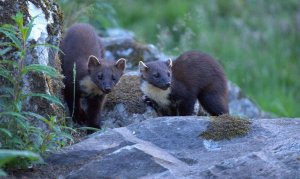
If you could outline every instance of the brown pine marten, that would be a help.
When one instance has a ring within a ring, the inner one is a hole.
[[[113,87],[117,84],[125,69],[126,61],[122,58],[115,62],[107,61],[103,60],[103,48],[99,38],[92,26],[85,24],[75,24],[69,28],[63,39],[60,47],[63,53],[60,54],[62,61],[62,72],[65,77],[63,81],[65,85],[65,88],[63,92],[65,100],[71,114],[74,110],[73,121],[82,124],[87,124],[87,126],[92,127],[100,128],[100,112],[105,102],[106,94],[112,91]],[[80,98],[85,98],[87,102],[87,109],[85,110],[81,107]],[[74,64],[76,64],[76,69],[75,84],[74,86],[73,71]]]
[[[193,114],[195,102],[198,99],[203,108],[211,115],[214,116],[229,113],[227,94],[227,81],[222,67],[209,55],[195,51],[188,51],[179,56],[176,60],[160,61],[149,62],[145,64],[140,61],[139,64],[141,80],[141,84],[140,87],[142,91],[153,104],[154,109],[158,112],[159,115],[169,115],[174,116],[178,115],[183,116]]]

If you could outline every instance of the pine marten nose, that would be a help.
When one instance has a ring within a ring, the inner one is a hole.
[[[112,89],[110,88],[112,87],[105,87],[104,89],[104,93],[110,93]]]
[[[166,87],[170,87],[171,86],[171,82],[167,82],[169,83],[166,83]]]

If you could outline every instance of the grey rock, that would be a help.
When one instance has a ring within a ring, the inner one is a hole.
[[[159,51],[154,45],[150,44],[143,44],[138,42],[135,38],[134,34],[131,32],[127,31],[123,29],[108,29],[107,34],[109,35],[106,37],[101,37],[102,42],[105,48],[105,58],[108,60],[115,60],[120,58],[124,58],[127,59],[127,69],[134,70],[136,70],[138,66],[137,66],[139,61],[151,61],[160,59],[165,60],[166,60],[170,57]]]
[[[230,114],[244,117],[251,118],[267,117],[266,113],[262,112],[258,105],[246,96],[238,86],[233,83],[229,81],[227,87],[228,85],[228,94],[229,104]]]
[[[300,131],[300,119],[266,119],[252,120],[252,129],[249,134],[243,137],[237,137],[231,140],[216,141],[206,140],[200,137],[199,134],[206,130],[210,120],[206,117],[189,116],[191,117],[162,117],[149,119],[138,124],[135,124],[120,128],[110,129],[101,133],[96,133],[89,138],[52,156],[48,165],[67,165],[74,164],[70,161],[86,160],[75,168],[62,175],[68,178],[300,178],[300,136],[298,135]],[[73,154],[78,152],[78,156]],[[90,156],[86,154],[91,152]]]

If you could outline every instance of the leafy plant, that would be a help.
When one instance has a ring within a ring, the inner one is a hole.
[[[49,94],[41,93],[33,93],[24,91],[24,80],[29,73],[39,73],[54,78],[61,77],[60,73],[54,68],[49,66],[38,64],[31,64],[27,65],[25,61],[28,51],[38,46],[57,48],[57,47],[47,44],[34,44],[28,43],[30,34],[34,25],[34,17],[29,23],[24,26],[23,16],[21,13],[17,13],[13,18],[16,24],[17,25],[5,24],[0,27],[0,33],[2,33],[7,40],[0,42],[1,51],[0,52],[1,56],[0,63],[0,79],[2,84],[0,88],[0,141],[1,139],[0,147],[7,149],[27,150],[43,154],[46,151],[55,149],[65,145],[70,141],[74,141],[69,133],[74,130],[64,126],[64,120],[53,116],[44,117],[39,114],[30,111],[26,111],[24,108],[25,101],[29,98],[36,97],[42,98],[53,104],[64,107],[58,98]],[[14,163],[13,159],[9,162],[15,164],[18,166],[26,166],[32,161],[25,159]],[[36,121],[40,121],[45,125],[44,129],[36,126]]]
[[[29,151],[10,150],[1,149],[0,150],[0,177],[2,176],[6,176],[6,174],[1,168],[6,164],[13,160],[20,158],[25,158],[31,161],[42,161],[41,157],[39,155]]]

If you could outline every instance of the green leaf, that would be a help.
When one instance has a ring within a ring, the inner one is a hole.
[[[4,112],[0,112],[0,116],[11,116],[26,120],[28,119],[19,113],[11,111],[6,111]]]
[[[15,34],[11,32],[9,32],[0,28],[0,32],[4,34],[5,34],[5,36],[9,38],[15,45],[19,50],[23,48],[22,47],[21,42]]]
[[[56,97],[51,95],[40,93],[29,93],[24,96],[36,97],[40,97],[45,99],[51,102],[61,106],[64,107],[60,100]]]
[[[61,126],[61,128],[65,130],[69,130],[71,132],[76,132],[76,130],[70,127],[66,126]]]
[[[22,128],[26,128],[26,126],[25,122],[27,119],[26,117],[19,113],[11,111],[4,111],[6,112],[2,112],[1,111],[0,116],[8,116],[15,117],[15,119],[18,123],[19,124],[20,124]]]
[[[3,85],[4,86],[0,87],[0,94],[6,96],[7,95],[11,97],[12,97],[14,93],[14,89],[11,87],[7,87]]]
[[[13,48],[10,47],[6,47],[8,48],[0,49],[0,56],[4,55],[5,54]]]
[[[14,45],[10,42],[4,42],[0,41],[0,46],[4,46],[2,47],[7,46],[12,46]]]
[[[47,124],[48,124],[48,120],[44,117],[36,113],[30,112],[22,112],[22,114],[30,116],[42,121],[46,123]]]
[[[49,47],[57,50],[61,52],[62,52],[59,48],[59,47],[49,44],[32,44],[34,45],[30,45],[29,48],[34,48],[38,46],[40,46]]]
[[[11,18],[17,23],[19,29],[22,30],[23,28],[23,22],[24,22],[23,18],[23,14],[21,12],[17,12],[17,14]]]
[[[0,95],[0,98],[10,98],[12,96],[8,95]]]
[[[18,63],[14,61],[10,60],[0,60],[0,64],[8,64],[14,66],[14,67],[18,65]]]
[[[0,149],[0,167],[5,166],[3,165],[18,157],[23,157],[27,158],[32,161],[42,161],[42,159],[39,155],[29,151],[12,150]]]
[[[28,34],[28,29],[29,28],[25,27],[21,29],[22,38],[25,42],[26,40],[26,38]]]
[[[3,69],[2,67],[0,71],[0,76],[1,76],[6,79],[10,82],[14,84],[13,76],[10,74],[10,71]]]
[[[28,73],[29,71],[36,72],[44,73],[50,76],[50,77],[54,77],[56,78],[61,76],[59,72],[54,68],[53,67],[39,64],[31,64],[33,65],[29,65],[25,67],[21,70],[21,74],[23,75]]]
[[[17,34],[18,30],[16,27],[10,24],[3,24],[0,28],[1,29],[9,32],[15,34]]]
[[[31,33],[32,29],[35,24],[34,25],[34,20],[39,16],[37,15],[38,16],[34,16],[28,24],[26,25],[27,29],[27,33],[24,40],[27,41]]]
[[[0,128],[0,132],[4,133],[5,134],[10,137],[12,137],[12,135],[10,131],[6,129],[2,128]]]

